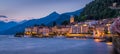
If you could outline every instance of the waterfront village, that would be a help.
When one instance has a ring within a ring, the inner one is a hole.
[[[34,26],[25,28],[24,36],[29,37],[55,37],[55,36],[59,37],[63,36],[68,37],[97,37],[95,38],[99,37],[97,38],[104,37],[111,37],[113,34],[110,33],[110,27],[113,22],[116,18],[105,19],[99,20],[88,20],[84,22],[76,22],[75,23],[74,18],[72,15],[70,18],[70,24],[66,25],[57,26],[57,25],[53,27],[43,26]]]

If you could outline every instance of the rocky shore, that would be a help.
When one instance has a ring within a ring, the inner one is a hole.
[[[114,36],[113,39],[113,44],[114,50],[118,53],[116,54],[120,54],[120,37],[118,36]]]

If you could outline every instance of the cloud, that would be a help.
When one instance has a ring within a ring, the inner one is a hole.
[[[8,17],[4,15],[0,15],[0,18],[8,18]]]

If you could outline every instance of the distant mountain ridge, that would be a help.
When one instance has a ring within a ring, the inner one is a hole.
[[[28,27],[36,25],[40,25],[43,24],[48,26],[52,26],[52,23],[55,22],[59,25],[64,21],[67,20],[69,20],[71,15],[80,15],[80,14],[83,9],[81,9],[74,12],[70,12],[61,14],[56,13],[58,12],[53,12],[47,16],[39,19],[34,19],[27,21],[23,22],[25,23],[19,24],[17,25],[4,31],[0,32],[0,34],[7,34],[5,35],[10,34],[14,34],[18,32],[24,32],[24,30],[27,26]]]
[[[48,22],[52,21],[59,17],[59,14],[55,12],[54,12],[49,15],[43,18],[38,19],[34,19],[27,21],[22,24],[20,24],[16,26],[2,32],[0,33],[3,34],[14,34],[18,32],[23,32],[26,27],[28,27],[36,25],[36,24],[39,25],[45,23],[43,24],[48,24]],[[52,19],[52,20],[49,19],[53,18]],[[9,32],[10,31],[12,32]]]
[[[0,21],[0,31],[3,31],[15,26],[19,24],[15,22],[12,22],[14,21],[9,22]]]

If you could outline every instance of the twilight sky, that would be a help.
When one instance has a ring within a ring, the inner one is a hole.
[[[15,21],[19,22],[19,21],[32,19],[41,18],[48,15],[49,14],[55,11],[59,13],[59,14],[67,12],[70,12],[78,10],[82,8],[87,4],[93,0],[0,0],[0,16],[4,16],[5,17],[0,17],[0,20],[8,22],[9,21]]]

